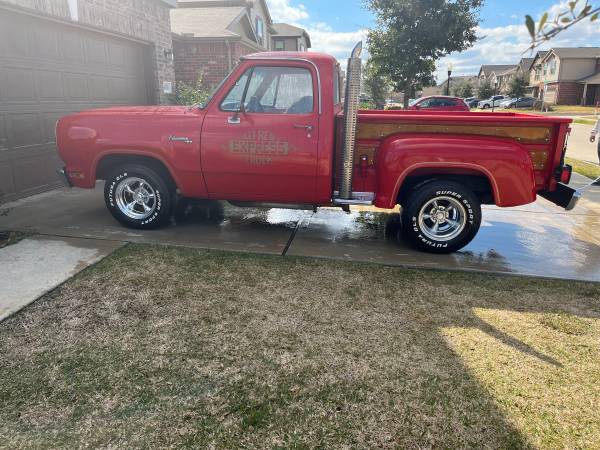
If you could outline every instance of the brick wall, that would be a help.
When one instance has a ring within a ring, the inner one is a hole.
[[[582,84],[574,82],[560,82],[558,88],[558,92],[556,104],[561,105],[580,105],[582,100],[584,87]]]
[[[206,87],[213,87],[219,84],[239,62],[240,58],[245,55],[256,52],[255,49],[240,42],[230,41],[230,49],[225,41],[201,42],[180,40],[174,39],[175,75],[177,82],[194,83],[197,79],[199,74],[203,74],[203,82]]]
[[[77,23],[88,25],[129,36],[146,41],[153,45],[153,59],[152,63],[155,75],[156,96],[161,103],[168,103],[168,96],[163,93],[163,81],[173,82],[175,79],[173,63],[167,60],[165,56],[165,50],[172,50],[172,41],[169,6],[161,0],[78,0],[71,3],[77,6]],[[68,0],[0,0],[0,3],[6,3],[22,7],[69,20],[74,20]]]

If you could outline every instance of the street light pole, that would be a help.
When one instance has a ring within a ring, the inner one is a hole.
[[[498,84],[498,80],[495,80],[494,85],[494,93],[492,99],[492,112],[495,112],[495,97],[497,94]]]
[[[448,67],[448,72],[447,89],[447,93],[446,91],[447,96],[450,96],[450,82],[453,69],[453,68],[452,64],[449,64]]]

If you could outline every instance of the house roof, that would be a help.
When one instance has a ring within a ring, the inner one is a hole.
[[[549,53],[553,53],[561,59],[568,59],[591,58],[600,58],[600,47],[579,47],[575,48],[555,48],[551,49]],[[546,59],[548,56],[546,54]]]
[[[250,0],[177,0],[177,4],[178,8],[197,8],[242,7],[251,7],[253,2]],[[259,0],[267,16],[268,25],[272,25],[273,21],[269,10],[265,0]]]
[[[532,69],[531,68],[535,59],[536,58],[522,58],[518,65],[517,70],[521,70],[522,71],[527,72]]]
[[[585,78],[578,81],[579,83],[588,84],[600,84],[600,73],[597,73],[595,74]]]
[[[271,26],[275,32],[276,36],[287,37],[305,37],[307,44],[308,48],[312,48],[310,36],[305,29],[284,23],[275,23]]]
[[[451,78],[451,82],[466,81],[474,82],[478,80],[478,76],[476,75],[469,75],[467,76],[452,76]],[[444,81],[438,84],[438,87],[443,87],[447,85],[448,80],[447,77]]]
[[[197,38],[216,38],[239,37],[239,35],[229,29],[232,25],[240,20],[247,15],[247,9],[244,7],[208,7],[180,8],[171,10],[171,26],[174,33]]]
[[[538,60],[543,60],[545,56],[550,52],[548,51],[538,51],[533,59],[531,67],[535,67],[534,66]]]
[[[492,72],[494,73],[498,76],[502,76],[517,72],[518,66],[512,66],[508,69],[504,70],[499,70]]]
[[[488,76],[492,73],[497,73],[504,72],[508,70],[514,69],[518,66],[514,65],[482,65],[480,70],[479,72],[479,76],[481,76],[482,72],[486,77]]]

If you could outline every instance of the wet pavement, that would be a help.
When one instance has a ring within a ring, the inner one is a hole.
[[[593,187],[575,211],[566,212],[542,199],[532,205],[506,209],[484,206],[484,219],[479,235],[467,248],[453,255],[432,255],[414,251],[398,239],[400,228],[399,213],[368,208],[355,208],[349,215],[335,208],[322,208],[318,212],[289,210],[236,208],[225,202],[197,202],[178,215],[175,224],[162,230],[142,232],[123,228],[106,211],[100,186],[93,191],[63,189],[0,206],[0,230],[26,231],[51,236],[62,236],[123,242],[154,243],[192,247],[273,254],[297,255],[369,262],[392,265],[458,270],[493,272],[596,281],[600,281],[600,188]],[[585,179],[575,176],[575,184],[582,184]]]

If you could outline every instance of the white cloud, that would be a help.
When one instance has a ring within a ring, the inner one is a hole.
[[[524,24],[524,16],[517,24],[500,27],[478,29],[478,34],[481,38],[472,49],[462,53],[452,54],[438,62],[437,73],[438,81],[442,81],[447,78],[447,67],[450,62],[454,65],[454,75],[468,75],[477,74],[481,65],[492,64],[517,64],[521,58],[533,56],[528,49],[531,43],[531,38]],[[553,47],[579,47],[600,46],[600,23],[592,23],[586,20],[565,31],[548,43],[543,44],[536,50],[546,50]],[[551,18],[559,11],[563,11],[568,3],[562,2],[549,7]]]
[[[292,23],[308,19],[309,15],[305,6],[302,3],[295,6],[290,5],[290,0],[267,0],[268,6],[273,19],[276,22],[281,22]]]
[[[311,51],[327,53],[332,55],[344,62],[351,52],[356,43],[361,40],[366,41],[367,30],[363,29],[347,32],[339,32],[334,30],[330,24],[311,21],[309,13],[305,6],[300,3],[296,4],[291,0],[267,0],[268,5],[272,16],[275,22],[285,22],[306,29],[311,37],[313,47]]]

